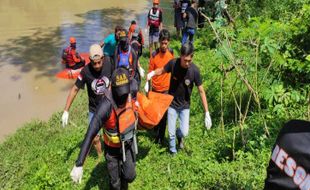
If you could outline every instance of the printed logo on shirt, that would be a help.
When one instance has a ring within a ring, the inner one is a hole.
[[[283,172],[288,176],[291,177],[295,185],[300,187],[299,188],[302,190],[306,190],[310,189],[310,174],[307,174],[305,170],[302,166],[298,166],[296,161],[283,149],[277,145],[276,145],[272,153],[272,155],[271,159],[279,169]]]
[[[187,79],[185,81],[186,86],[189,86],[190,85],[190,81],[191,80]]]

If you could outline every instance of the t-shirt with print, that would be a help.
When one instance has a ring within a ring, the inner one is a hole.
[[[86,83],[89,102],[89,111],[91,112],[95,112],[96,110],[96,105],[97,105],[99,101],[101,96],[95,94],[91,87],[91,82],[92,84],[93,80],[103,78],[101,77],[105,76],[110,79],[111,79],[112,72],[113,72],[109,57],[105,56],[103,62],[103,66],[101,71],[97,72],[95,71],[91,65],[93,63],[90,63],[82,69],[82,70],[75,83],[76,86],[81,89],[84,89]]]
[[[169,92],[170,95],[174,96],[174,98],[170,106],[175,109],[189,109],[190,105],[190,99],[192,91],[194,84],[198,87],[198,86],[202,85],[202,82],[199,69],[196,65],[192,63],[188,69],[182,68],[181,66],[181,62],[180,58],[176,58],[178,59],[173,59],[171,60],[165,65],[164,70],[171,73],[170,85]]]

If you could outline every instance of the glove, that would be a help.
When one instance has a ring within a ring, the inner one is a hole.
[[[146,81],[144,88],[145,92],[147,93],[149,90],[149,81]]]
[[[145,72],[143,68],[142,67],[138,67],[138,70],[141,77],[144,78],[145,74]]]
[[[148,73],[147,76],[147,81],[148,81],[155,75],[155,71],[152,71]]]
[[[205,127],[209,130],[211,128],[212,124],[211,118],[209,112],[205,112]]]
[[[64,127],[68,124],[69,112],[68,111],[64,111],[62,117],[62,127]]]
[[[76,183],[81,183],[81,181],[83,173],[83,168],[81,165],[80,167],[74,166],[70,174],[72,180]]]

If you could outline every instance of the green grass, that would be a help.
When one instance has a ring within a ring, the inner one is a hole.
[[[237,20],[238,30],[227,27],[219,30],[219,34],[225,45],[218,44],[210,27],[198,32],[196,36],[194,62],[200,69],[213,123],[212,129],[207,131],[204,127],[203,109],[196,87],[193,92],[191,101],[190,133],[185,142],[185,149],[178,152],[174,158],[168,154],[167,143],[162,147],[153,143],[154,135],[151,131],[139,131],[138,136],[138,145],[139,151],[136,168],[137,176],[134,182],[130,185],[130,189],[202,189],[239,190],[243,189],[254,190],[263,188],[266,171],[272,146],[283,123],[290,119],[309,119],[309,97],[310,87],[303,76],[309,76],[309,61],[304,59],[302,53],[294,54],[303,45],[304,41],[298,39],[302,36],[307,36],[307,30],[299,31],[297,26],[307,24],[297,18],[285,22],[275,21],[271,22],[262,18],[252,19],[242,24],[243,20]],[[108,178],[104,159],[99,161],[93,148],[84,165],[84,174],[81,184],[74,184],[69,175],[77,157],[87,128],[87,95],[85,90],[80,92],[73,104],[70,112],[69,125],[65,128],[61,127],[61,112],[54,113],[52,117],[46,122],[40,121],[30,121],[0,145],[0,189],[108,189]],[[229,58],[228,53],[232,53],[239,60],[243,60],[242,64],[238,65],[241,75],[245,78],[254,86],[260,100],[261,111],[253,98],[249,101],[249,110],[245,112],[248,98],[251,94],[233,68],[223,76],[221,65],[228,69],[233,62]],[[145,70],[147,70],[149,52],[145,51],[140,60]],[[173,40],[170,45],[177,56],[180,48],[180,42]],[[309,19],[309,6],[305,6],[302,15],[304,19]],[[242,114],[247,113],[243,125],[239,125],[243,115],[238,112],[236,101],[240,107]],[[264,121],[268,127],[270,136],[266,135],[264,127]],[[223,92],[223,110],[221,110],[221,92]],[[253,44],[257,43],[260,49],[253,48]],[[274,32],[261,32],[267,28]],[[222,112],[224,125],[220,125]],[[220,80],[224,79],[222,88]],[[258,29],[253,30],[251,24]],[[288,37],[281,35],[289,33]],[[225,52],[226,47],[229,51]],[[279,25],[283,27],[274,27]]]

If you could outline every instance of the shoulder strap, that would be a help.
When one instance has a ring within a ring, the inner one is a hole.
[[[174,55],[174,53],[173,49],[169,47],[168,49],[171,54]]]
[[[153,59],[159,52],[159,48],[157,48],[154,52],[153,50],[152,57]]]

